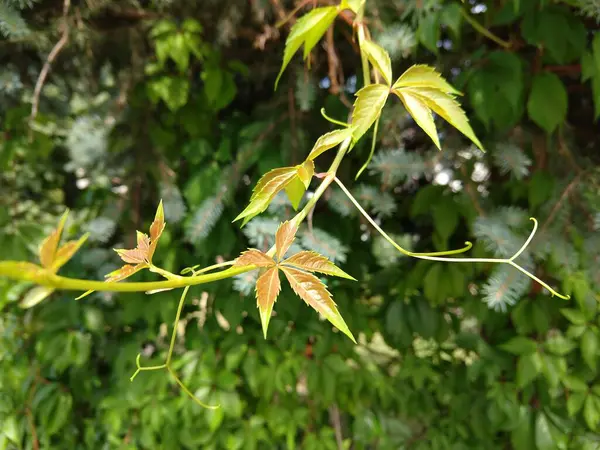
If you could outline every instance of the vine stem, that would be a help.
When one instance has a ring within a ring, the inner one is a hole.
[[[474,29],[484,36],[506,49],[508,49],[512,46],[510,42],[505,41],[484,27],[480,23],[470,16],[468,12],[461,8],[460,10],[463,17]]]
[[[512,257],[507,259],[495,258],[452,258],[436,256],[432,256],[429,254],[421,254],[408,251],[403,248],[399,245],[377,224],[352,195],[339,179],[335,176],[334,180],[353,204],[374,228],[393,246],[402,253],[408,256],[420,259],[426,260],[443,262],[478,263],[491,263],[508,264],[512,266],[547,289],[551,294],[566,300],[570,299],[569,295],[566,296],[559,293],[543,281],[513,261],[523,253],[533,238],[537,230],[538,223],[535,218],[530,218],[534,223],[534,227],[530,235],[526,241],[516,253]]]
[[[183,291],[179,302],[177,311],[173,326],[170,343],[165,363],[153,366],[140,366],[141,353],[136,356],[136,364],[137,368],[133,375],[129,378],[132,382],[141,371],[149,371],[166,369],[183,391],[200,406],[209,409],[216,409],[220,407],[220,405],[209,405],[204,403],[193,394],[177,375],[171,366],[172,356],[177,334],[177,330],[185,300],[190,287],[191,286],[186,286]],[[208,268],[203,269],[207,270]]]

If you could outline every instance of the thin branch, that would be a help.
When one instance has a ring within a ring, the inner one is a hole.
[[[32,102],[32,108],[30,118],[30,122],[34,121],[38,112],[40,95],[47,76],[54,60],[67,43],[69,38],[68,14],[70,7],[70,0],[64,0],[63,9],[63,15],[61,27],[62,29],[62,35],[58,42],[54,46],[50,52],[46,60],[38,77],[34,90]]]
[[[330,420],[331,424],[334,428],[336,441],[338,450],[343,450],[343,437],[340,417],[340,413],[337,404],[333,404],[329,409]]]

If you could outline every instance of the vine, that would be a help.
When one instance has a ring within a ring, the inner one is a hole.
[[[161,200],[148,234],[137,231],[136,248],[115,250],[126,265],[107,275],[105,282],[64,277],[57,275],[58,270],[76,253],[86,240],[87,235],[58,247],[68,214],[63,215],[57,228],[42,243],[39,254],[40,265],[21,261],[0,261],[0,275],[11,279],[34,282],[38,285],[34,304],[41,301],[57,289],[85,291],[78,299],[82,298],[94,291],[151,292],[183,288],[176,315],[166,360],[162,365],[142,366],[139,353],[136,359],[136,371],[131,377],[132,382],[141,371],[166,370],[185,393],[201,406],[208,408],[219,407],[205,404],[190,391],[176,374],[171,365],[178,323],[189,287],[225,279],[254,270],[261,270],[255,289],[263,333],[266,339],[271,314],[281,288],[279,273],[283,273],[296,294],[355,342],[354,338],[326,287],[313,273],[318,273],[355,280],[324,256],[314,252],[302,251],[290,256],[286,255],[302,222],[306,219],[330,185],[335,182],[358,210],[393,247],[406,256],[433,261],[508,264],[543,286],[552,294],[564,299],[570,298],[560,294],[543,281],[515,262],[531,242],[537,230],[537,222],[533,217],[534,227],[529,237],[519,250],[509,258],[466,258],[448,257],[464,253],[473,247],[469,241],[461,249],[429,253],[416,253],[403,249],[375,222],[337,177],[337,172],[345,156],[360,139],[373,127],[376,135],[380,115],[391,94],[397,96],[408,112],[439,149],[441,148],[433,113],[444,119],[484,151],[456,97],[461,94],[433,68],[423,65],[413,65],[394,81],[390,58],[387,52],[373,41],[363,20],[365,0],[343,0],[339,5],[315,8],[295,22],[287,39],[282,64],[275,86],[296,52],[303,46],[303,56],[305,60],[341,12],[348,9],[355,14],[354,26],[357,31],[364,85],[357,93],[350,120],[348,124],[331,118],[322,110],[323,117],[340,128],[323,135],[318,139],[302,164],[274,169],[264,175],[257,183],[247,206],[234,220],[242,220],[242,226],[264,211],[279,192],[284,190],[296,211],[313,178],[321,179],[320,185],[293,219],[281,224],[275,235],[275,244],[266,252],[249,248],[236,259],[200,269],[193,267],[185,269],[178,275],[155,266],[153,256],[166,224]],[[337,146],[335,158],[326,172],[315,175],[315,158]],[[144,269],[162,276],[163,281],[119,283]],[[375,149],[375,136],[369,156],[357,176],[368,166]]]

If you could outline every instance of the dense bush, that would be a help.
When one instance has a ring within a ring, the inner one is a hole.
[[[253,293],[259,271],[242,271],[233,278],[192,287],[170,342],[181,291],[118,293],[97,291],[76,302],[79,293],[0,278],[0,449],[272,448],[457,449],[477,448],[600,449],[600,385],[598,381],[600,262],[600,174],[597,155],[600,108],[600,6],[596,0],[487,2],[367,0],[364,23],[355,18],[362,2],[350,1],[303,61],[284,52],[285,39],[294,44],[292,25],[328,2],[259,0],[147,1],[87,1],[5,0],[0,5],[1,58],[0,233],[2,260],[37,261],[40,245],[56,226],[66,206],[72,209],[63,234],[69,241],[89,232],[87,242],[59,272],[66,277],[101,280],[122,265],[112,248],[136,248],[136,230],[149,231],[160,198],[166,222],[154,260],[172,273],[230,262],[249,246],[267,252],[281,223],[296,216],[289,198],[310,204],[322,179],[314,179],[300,201],[301,187],[278,193],[265,211],[242,227],[231,223],[249,204],[252,187],[271,169],[301,165],[321,135],[339,128],[323,118],[356,123],[351,109],[356,92],[375,74],[361,69],[360,43],[370,36],[389,53],[395,79],[415,63],[435,66],[463,95],[460,100],[486,153],[476,148],[477,138],[463,125],[456,130],[436,116],[441,152],[433,145],[431,129],[413,120],[399,99],[390,97],[378,123],[375,153],[370,160],[372,128],[345,158],[336,174],[380,227],[409,252],[447,251],[475,242],[467,257],[507,259],[518,251],[531,233],[530,215],[539,221],[536,235],[518,261],[525,269],[572,298],[564,301],[507,264],[434,262],[402,256],[368,222],[333,182],[299,228],[291,251],[318,251],[358,281],[321,275],[357,345],[304,305],[284,282],[265,340]],[[160,370],[135,373],[137,355],[143,364],[168,364],[175,377]],[[335,149],[315,159],[317,175],[335,161]],[[187,386],[200,402],[221,407],[207,410],[190,399],[176,380]],[[156,281],[161,274],[141,270],[134,281]],[[283,57],[288,65],[273,91]],[[386,68],[379,65],[379,81],[386,83]]]

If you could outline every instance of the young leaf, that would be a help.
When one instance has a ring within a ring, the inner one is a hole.
[[[291,222],[287,221],[281,224],[278,229],[276,233],[276,238],[275,242],[276,250],[276,255],[279,260],[283,259],[285,254],[294,241],[295,237],[298,227]]]
[[[147,264],[150,246],[150,238],[145,234],[137,231],[137,247],[133,249],[114,249],[124,262],[134,264]]]
[[[303,184],[307,190],[314,175],[314,162],[311,160],[307,160],[302,164],[297,166],[297,174],[300,180]]]
[[[363,49],[372,65],[380,72],[388,86],[391,86],[392,74],[391,61],[388,53],[380,46],[370,41],[364,41],[362,44]]]
[[[273,267],[269,269],[258,278],[256,284],[256,292],[257,304],[259,311],[264,337],[266,340],[268,327],[274,303],[277,299],[281,286],[277,267]]]
[[[470,125],[467,117],[457,101],[451,96],[441,91],[429,88],[405,88],[401,91],[409,91],[418,96],[426,103],[428,107],[438,114],[459,131],[467,137],[483,151],[483,146],[474,133]]]
[[[418,96],[411,94],[413,93],[395,89],[392,92],[398,96],[404,105],[406,109],[416,122],[426,133],[432,140],[437,147],[441,149],[435,123],[431,111],[423,100]]]
[[[89,234],[84,234],[79,240],[75,241],[69,241],[59,248],[56,254],[51,270],[55,274],[65,263],[69,261],[72,257],[88,238]]]
[[[348,279],[356,281],[353,277],[349,275],[339,268],[332,262],[324,256],[312,251],[302,251],[295,254],[283,262],[283,264],[311,272],[316,272]]]
[[[353,336],[339,312],[327,289],[316,276],[291,267],[280,266],[295,293],[314,309],[321,314],[337,328],[351,339],[355,344],[356,342]]]
[[[332,131],[323,135],[317,140],[312,149],[308,157],[309,160],[313,160],[321,154],[327,150],[341,143],[348,138],[352,137],[353,133],[353,129],[351,126],[346,128]]]
[[[367,132],[372,125],[379,117],[387,99],[389,94],[389,87],[381,84],[372,84],[363,88],[356,93],[357,98],[354,104],[354,109],[352,115],[353,138],[357,141]]]
[[[234,266],[240,267],[241,266],[254,265],[258,267],[270,267],[275,265],[275,261],[270,257],[261,251],[256,249],[250,249],[243,252],[236,260]]]
[[[39,257],[43,267],[47,268],[51,268],[55,260],[59,242],[68,216],[69,211],[67,210],[60,219],[58,227],[42,242],[39,253]]]
[[[151,262],[159,239],[165,227],[163,201],[162,203],[162,199],[159,203],[155,216],[154,220],[150,227],[150,246],[148,254],[148,260]]]
[[[435,89],[447,93],[456,95],[460,95],[462,94],[453,87],[432,67],[425,65],[414,65],[405,71],[397,80],[393,85],[391,89],[398,89],[406,87],[427,88]]]
[[[299,206],[306,189],[300,178],[296,174],[292,179],[287,185],[285,189],[286,194],[294,210],[297,210]]]
[[[130,276],[143,269],[146,268],[146,264],[139,264],[134,266],[128,264],[104,276],[106,278],[105,282],[117,282],[129,277]]]
[[[243,218],[242,227],[251,219],[265,210],[276,194],[287,186],[297,174],[297,167],[287,167],[272,170],[263,176],[255,188],[249,204],[234,220],[234,222]]]
[[[283,59],[282,66],[275,82],[275,89],[276,89],[281,76],[294,55],[300,47],[304,44],[304,60],[306,58],[314,46],[318,42],[337,15],[339,7],[335,6],[316,8],[300,18],[293,26],[286,42]]]

